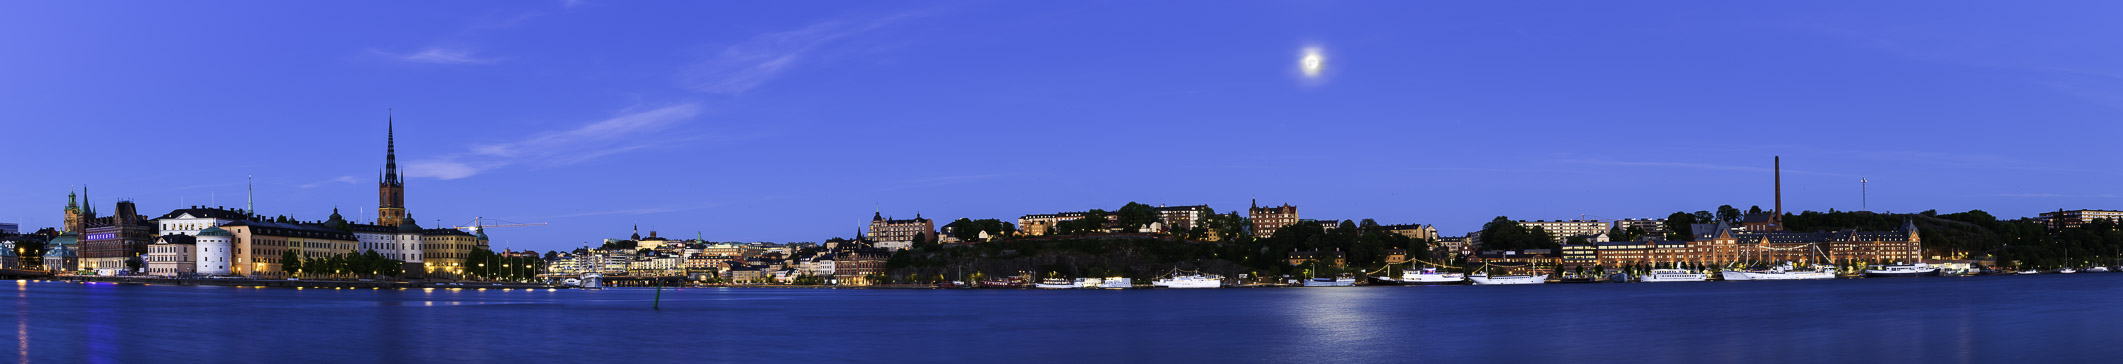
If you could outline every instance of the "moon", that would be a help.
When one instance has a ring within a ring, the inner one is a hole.
[[[1320,50],[1316,48],[1309,48],[1304,51],[1304,54],[1299,61],[1299,67],[1306,77],[1318,77],[1322,73],[1324,66],[1324,56]]]

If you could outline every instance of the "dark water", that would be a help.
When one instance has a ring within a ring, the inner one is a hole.
[[[2114,362],[2123,357],[2123,273],[2043,276],[1702,283],[1100,291],[961,290],[689,289],[664,291],[661,311],[649,309],[654,291],[639,289],[595,291],[309,290],[18,282],[10,295],[15,352],[0,361],[71,363],[261,362],[810,362],[1493,362],[1538,363],[1617,362],[1900,362],[1905,363]]]

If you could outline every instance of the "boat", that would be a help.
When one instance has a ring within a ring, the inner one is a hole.
[[[1648,274],[1644,275],[1639,278],[1640,282],[1652,283],[1653,282],[1698,282],[1707,281],[1709,275],[1682,269],[1653,269]]]
[[[1034,284],[1034,288],[1045,289],[1072,289],[1079,288],[1082,286],[1077,282],[1066,279],[1054,278],[1048,278]]]
[[[2055,272],[2059,274],[2068,274],[2077,273],[2078,271],[2069,267],[2064,267],[2056,270]]]
[[[1876,265],[1864,270],[1864,277],[1873,278],[1939,276],[1939,270],[1921,263],[1909,264]]]
[[[1180,274],[1175,271],[1174,274],[1164,278],[1153,280],[1153,287],[1178,288],[1221,288],[1223,284],[1222,277],[1215,275],[1205,275],[1198,272],[1187,274]]]
[[[1417,270],[1404,271],[1399,277],[1375,277],[1375,280],[1386,284],[1419,285],[1456,284],[1466,282],[1466,275],[1462,273],[1440,272],[1435,268],[1424,268]]]
[[[2084,270],[2084,272],[2093,273],[2103,273],[2110,272],[2110,268],[2103,266],[2093,266],[2095,267],[2090,267]]]
[[[1607,276],[1606,279],[1609,283],[1626,283],[1630,281],[1630,276],[1626,273],[1612,273]]]
[[[1558,283],[1600,283],[1604,281],[1594,274],[1586,274],[1564,273],[1562,277],[1558,279]]]
[[[1073,281],[1079,288],[1094,289],[1099,288],[1104,282],[1104,278],[1078,278]]]
[[[1835,275],[1833,266],[1825,265],[1818,265],[1810,270],[1795,270],[1789,263],[1764,270],[1725,270],[1721,272],[1721,279],[1729,281],[1793,280],[1834,279]]]
[[[590,272],[580,275],[579,288],[586,290],[601,290],[603,287],[602,274],[598,272]]]
[[[2016,272],[2016,274],[2025,275],[2029,275],[2040,274],[2040,272],[2036,270],[2028,269],[2030,270],[2025,270]]]
[[[1095,288],[1108,289],[1121,289],[1134,288],[1132,282],[1132,278],[1120,277],[1108,277],[1103,279],[1103,281]]]
[[[1344,275],[1336,278],[1325,278],[1319,277],[1311,278],[1302,282],[1302,286],[1307,287],[1349,287],[1355,285],[1356,281],[1353,277]]]
[[[1023,278],[1019,276],[1012,276],[1003,278],[983,280],[978,283],[981,288],[1021,288],[1024,284]]]
[[[1548,274],[1534,275],[1517,275],[1491,276],[1486,273],[1477,273],[1468,277],[1477,285],[1509,285],[1532,284],[1545,284]]]

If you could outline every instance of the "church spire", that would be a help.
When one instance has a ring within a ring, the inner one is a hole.
[[[387,115],[387,146],[386,163],[384,175],[384,183],[392,185],[398,185],[402,184],[399,173],[397,170],[395,160],[395,146],[394,115]]]

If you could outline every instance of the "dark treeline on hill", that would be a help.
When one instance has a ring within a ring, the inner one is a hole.
[[[1256,239],[1244,230],[1249,223],[1237,214],[1209,214],[1193,229],[1168,235],[1088,233],[1095,231],[1091,222],[1057,224],[1057,229],[1073,224],[1058,234],[1042,237],[1020,237],[952,247],[928,246],[905,250],[895,254],[887,264],[889,279],[902,282],[968,281],[1018,275],[1033,279],[1119,276],[1145,280],[1160,276],[1174,269],[1195,270],[1232,277],[1249,276],[1313,275],[1326,276],[1375,270],[1384,266],[1390,249],[1410,249],[1418,259],[1428,259],[1433,242],[1413,239],[1381,229],[1374,221],[1341,221],[1330,227],[1311,220],[1278,229],[1275,235]],[[1124,230],[1133,230],[1158,220],[1156,211],[1145,205],[1131,203],[1111,215],[1096,209],[1089,215],[1111,217]],[[1328,262],[1295,266],[1289,264],[1290,253],[1299,251],[1340,252],[1345,254],[1346,266],[1338,269]]]

